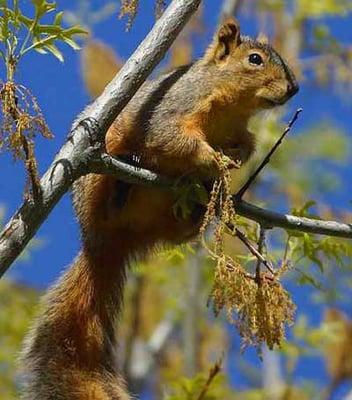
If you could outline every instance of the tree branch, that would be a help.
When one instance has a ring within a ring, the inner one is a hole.
[[[273,266],[265,259],[261,253],[261,249],[256,249],[252,244],[245,234],[242,232],[232,224],[227,224],[227,225],[232,232],[233,232],[235,236],[237,236],[248,249],[257,259],[259,263],[259,267],[260,267],[260,263],[264,263],[263,264],[274,277],[275,273]],[[256,277],[260,275],[256,274]]]
[[[278,227],[283,229],[299,231],[315,234],[319,234],[352,239],[352,224],[347,224],[334,221],[327,221],[296,216],[288,214],[283,214],[256,206],[243,200],[238,200],[234,194],[234,206],[237,214],[257,222],[267,229]],[[156,186],[160,189],[170,190],[175,187],[175,182],[165,177],[148,170],[134,167],[106,154],[102,154],[96,159],[91,172],[115,175],[125,182],[145,185],[148,186]]]
[[[222,359],[220,359],[220,360],[216,362],[209,372],[208,378],[197,399],[197,400],[201,400],[205,399],[206,395],[209,390],[212,383],[216,376],[221,372],[222,368]]]
[[[90,105],[86,109],[74,124],[68,139],[41,180],[42,197],[39,201],[27,200],[14,215],[0,234],[0,278],[9,267],[22,251],[48,216],[53,208],[75,180],[88,172],[89,160],[97,149],[94,144],[103,143],[106,131],[167,51],[180,31],[198,7],[202,0],[173,0],[162,16],[151,31],[117,75],[106,88],[101,96]]]
[[[158,360],[168,342],[174,333],[176,328],[175,317],[170,314],[158,324],[148,341],[144,342],[136,340],[133,346],[129,372],[126,375],[130,386],[134,393],[141,392],[145,388],[147,384],[151,379],[151,374],[154,370]]]
[[[283,214],[256,206],[242,200],[242,201],[235,205],[236,212],[242,216],[257,222],[262,225],[267,229],[277,227],[289,230],[299,231],[314,234],[318,234],[352,239],[352,224],[341,223],[334,221],[327,221],[303,217],[299,217],[288,214]]]

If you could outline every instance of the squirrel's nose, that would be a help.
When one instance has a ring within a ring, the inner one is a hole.
[[[299,86],[297,82],[296,81],[292,81],[288,83],[287,88],[287,95],[290,97],[294,96],[299,90]]]

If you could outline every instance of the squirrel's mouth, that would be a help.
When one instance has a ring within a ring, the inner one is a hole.
[[[263,96],[262,100],[263,99],[265,104],[265,108],[271,108],[285,104],[288,99],[286,97],[278,99],[268,98],[264,98]]]
[[[263,99],[266,106],[267,107],[269,108],[284,105],[292,96],[292,94],[291,93],[287,93],[281,97],[276,97],[278,98],[272,97],[264,97],[263,95],[262,99]]]
[[[299,88],[298,84],[295,81],[285,85],[285,90],[275,90],[271,89],[270,91],[260,91],[259,96],[263,101],[265,108],[270,108],[278,106],[283,105],[292,97],[298,92]]]

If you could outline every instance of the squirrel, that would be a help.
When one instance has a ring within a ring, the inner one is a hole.
[[[128,265],[132,260],[144,258],[158,245],[168,243],[179,243],[187,241],[198,233],[204,208],[185,219],[179,219],[173,214],[174,194],[157,188],[127,184],[112,176],[89,174],[76,181],[73,187],[73,201],[82,232],[82,249],[70,267],[44,297],[40,314],[26,339],[22,357],[27,373],[26,385],[22,396],[22,400],[127,400],[131,398],[116,365],[116,325],[122,306],[123,291]],[[222,152],[237,165],[246,162],[255,149],[255,138],[247,128],[248,121],[256,112],[283,104],[298,91],[298,84],[286,61],[266,42],[241,36],[239,22],[229,17],[221,25],[204,55],[192,64],[180,67],[144,84],[110,127],[106,136],[106,148],[108,153],[170,177],[192,175],[209,182],[219,175],[218,150]]]

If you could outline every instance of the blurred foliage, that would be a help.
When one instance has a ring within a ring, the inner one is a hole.
[[[308,18],[321,18],[327,15],[333,16],[334,15],[345,16],[352,8],[352,3],[348,0],[314,0],[310,1],[300,0],[296,0],[296,7],[297,17],[305,19]]]
[[[171,388],[172,394],[166,397],[167,400],[206,400],[229,399],[234,399],[232,390],[227,385],[225,376],[221,372],[221,363],[217,362],[210,370],[208,376],[202,374],[198,374],[191,379],[187,378],[181,378],[178,382],[173,384]]]
[[[134,349],[141,348],[147,354],[161,324],[171,320],[172,331],[153,358],[152,367],[153,379],[147,374],[142,386],[152,390],[155,399],[230,400],[267,400],[326,399],[342,381],[352,378],[350,362],[352,321],[338,310],[345,303],[350,303],[352,291],[351,263],[352,247],[348,240],[329,238],[304,233],[276,231],[268,234],[266,256],[285,278],[285,288],[297,283],[306,287],[312,300],[330,307],[321,325],[313,326],[299,308],[297,320],[277,354],[282,363],[279,376],[275,376],[277,388],[274,395],[261,381],[232,388],[227,379],[227,365],[235,362],[232,355],[225,357],[223,371],[214,378],[203,398],[199,397],[209,377],[208,370],[221,355],[228,352],[232,335],[222,315],[215,320],[206,305],[214,283],[214,261],[197,247],[189,245],[167,249],[133,269],[127,286],[124,314],[119,327],[121,349],[126,349],[120,364],[127,366],[133,361]],[[314,218],[336,219],[352,222],[351,212],[338,210],[324,202],[327,193],[333,194],[342,184],[336,167],[344,166],[350,159],[350,138],[327,116],[326,121],[319,121],[285,141],[248,195],[249,199],[282,210],[292,209],[292,214]],[[342,88],[345,96],[352,87],[352,62],[351,43],[343,43],[335,38],[329,28],[327,17],[343,18],[352,7],[349,0],[323,0],[286,2],[282,0],[253,0],[242,4],[241,12],[257,19],[261,30],[270,32],[275,47],[289,59],[303,83],[308,83],[314,91],[320,85],[327,85],[330,95]],[[123,62],[113,49],[114,41],[103,43],[94,36],[92,26],[116,11],[116,3],[107,1],[95,11],[88,0],[79,0],[78,9],[67,13],[67,19],[71,24],[81,23],[92,33],[83,44],[81,55],[82,76],[88,92],[92,97],[98,96]],[[31,295],[4,281],[0,287],[1,315],[1,338],[15,343],[1,345],[0,369],[3,364],[7,374],[0,374],[1,399],[10,399],[15,389],[14,354],[18,351],[20,340],[33,313]],[[257,152],[251,161],[233,175],[232,192],[236,191],[267,153],[283,129],[283,109],[254,118],[251,129],[258,133]],[[194,48],[193,35],[199,35],[214,27],[206,27],[200,11],[172,46],[166,69],[190,62]],[[324,388],[315,382],[297,379],[295,373],[298,363],[312,357],[320,357],[324,362],[330,378]],[[226,233],[224,239],[225,252],[250,273],[255,271],[256,260],[241,243]],[[258,241],[258,227],[253,223],[236,216],[236,225],[242,229],[253,244]],[[121,15],[128,13],[130,24],[138,11],[138,0],[122,1]],[[185,342],[192,344],[195,355],[192,366],[197,374],[181,378],[190,370],[185,349]],[[194,338],[186,335],[187,316],[192,312],[198,317],[193,323]],[[245,376],[262,375],[266,364],[264,352],[264,366],[254,370],[249,366],[243,368]],[[128,383],[133,386],[137,378],[126,368]],[[21,329],[14,331],[15,322],[23,311]],[[10,298],[20,303],[17,307],[4,302]],[[181,197],[181,211],[185,212],[184,201]],[[152,3],[160,7],[163,2]],[[242,314],[234,313],[234,319]]]
[[[85,43],[81,52],[81,64],[82,76],[84,80],[87,92],[94,98],[98,97],[102,92],[105,87],[112,79],[121,67],[121,63],[112,48],[98,40],[90,39]]]
[[[323,347],[323,353],[326,359],[327,370],[332,380],[333,385],[335,386],[347,379],[352,379],[352,358],[350,357],[352,349],[352,322],[342,313],[339,310],[331,308],[326,311],[324,324],[333,332],[326,340],[326,346]]]
[[[17,366],[14,360],[20,349],[23,338],[29,327],[35,313],[35,306],[38,300],[39,295],[36,291],[20,285],[4,280],[0,281],[0,377],[0,398],[4,400],[15,398],[17,393],[18,387],[17,383],[18,379],[16,372]]]

